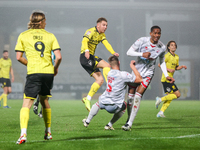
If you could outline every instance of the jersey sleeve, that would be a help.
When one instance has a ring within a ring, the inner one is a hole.
[[[92,28],[87,30],[86,31],[83,37],[84,38],[85,37],[89,39],[91,39],[92,35],[93,37],[94,31],[93,33]]]
[[[22,34],[20,34],[17,41],[15,48],[15,51],[20,51],[24,52],[24,48],[22,40]]]
[[[127,52],[127,55],[130,56],[142,56],[143,53],[138,51],[140,50],[139,49],[141,45],[143,42],[143,38],[139,38],[136,42],[135,40],[135,44],[134,42],[133,44],[129,49]]]
[[[128,72],[124,71],[122,71],[121,74],[124,81],[124,82],[128,83],[126,82],[134,82],[136,78],[136,76],[134,76]]]
[[[102,41],[102,42],[108,51],[112,54],[116,53],[115,52],[112,47],[106,39]]]
[[[58,42],[56,37],[54,36],[56,35],[53,35],[53,39],[52,48],[53,52],[55,50],[59,50],[57,49],[61,50],[61,49]]]

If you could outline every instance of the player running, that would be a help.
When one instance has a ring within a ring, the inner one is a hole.
[[[162,82],[163,86],[164,91],[167,95],[161,98],[160,97],[156,97],[156,101],[155,105],[157,110],[159,105],[162,101],[163,103],[163,104],[160,110],[157,115],[157,117],[165,117],[164,112],[169,106],[172,100],[175,99],[179,98],[181,96],[180,92],[177,87],[174,83],[170,83],[162,73],[161,84]],[[169,41],[167,45],[167,48],[168,52],[169,53],[165,54],[165,61],[168,73],[168,76],[173,77],[173,75],[176,70],[187,69],[187,68],[185,65],[179,66],[179,57],[175,52],[177,48],[177,45],[175,41]],[[160,64],[159,65],[160,67]]]
[[[83,38],[82,42],[80,58],[80,62],[82,66],[95,80],[95,81],[91,86],[90,90],[87,96],[82,99],[82,102],[85,103],[85,106],[88,111],[90,111],[90,102],[94,94],[96,93],[103,83],[104,82],[103,77],[99,69],[99,68],[103,69],[103,74],[106,81],[107,79],[107,75],[110,70],[109,64],[105,61],[97,56],[94,55],[95,53],[96,48],[99,43],[102,42],[108,51],[112,54],[118,57],[120,55],[114,51],[112,47],[108,42],[105,35],[105,32],[107,28],[107,20],[104,18],[99,18],[97,21],[97,26],[94,27],[87,30],[84,35]]]
[[[34,101],[38,94],[40,98],[40,102],[43,108],[43,117],[45,125],[45,130],[44,139],[47,140],[52,139],[51,130],[51,110],[50,105],[48,101],[48,97],[52,97],[50,91],[53,83],[54,77],[58,72],[58,68],[61,62],[62,57],[60,51],[61,50],[58,42],[54,34],[50,33],[45,30],[46,22],[45,14],[41,11],[37,11],[32,13],[30,17],[30,21],[28,25],[28,30],[24,31],[19,35],[15,49],[16,53],[16,59],[21,63],[27,67],[27,74],[25,87],[24,92],[23,104],[20,113],[20,121],[21,133],[20,137],[16,143],[17,144],[21,144],[26,142],[27,138],[27,128],[29,119],[29,115],[30,109]],[[51,56],[51,51],[54,51],[56,57],[55,64],[53,67]],[[22,56],[25,51],[26,55],[26,58]]]
[[[129,82],[141,83],[142,82],[142,78],[137,70],[134,65],[135,61],[130,61],[130,66],[133,71],[132,75],[129,73],[125,71],[120,71],[120,66],[118,58],[115,56],[111,56],[108,60],[111,67],[111,69],[108,74],[107,79],[108,80],[107,84],[107,88],[103,94],[99,97],[99,101],[94,104],[91,109],[87,118],[88,119],[83,119],[83,123],[85,127],[89,127],[88,126],[93,117],[98,113],[99,109],[104,109],[110,113],[114,113],[113,117],[112,118],[108,124],[103,128],[106,130],[114,130],[113,126],[112,126],[124,113],[126,108],[126,104],[124,100],[127,84]]]
[[[139,109],[142,96],[148,87],[153,77],[155,70],[156,59],[159,57],[161,66],[161,68],[167,80],[168,80],[172,83],[175,82],[173,78],[168,76],[166,66],[164,59],[165,51],[165,45],[159,40],[161,35],[161,28],[158,26],[152,26],[151,29],[150,33],[150,37],[142,37],[137,40],[130,48],[127,52],[128,57],[129,56],[137,56],[137,59],[135,67],[143,78],[143,80],[141,84],[129,84],[129,92],[127,102],[128,118],[126,123],[122,128],[122,129],[127,131],[131,130],[132,124],[137,113]]]

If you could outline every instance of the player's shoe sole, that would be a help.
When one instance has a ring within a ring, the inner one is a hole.
[[[85,96],[82,100],[82,101],[85,105],[86,109],[90,112],[91,108],[90,107],[90,102]]]
[[[17,144],[21,144],[25,143],[27,139],[26,134],[24,134],[24,135],[20,137],[16,143]]]

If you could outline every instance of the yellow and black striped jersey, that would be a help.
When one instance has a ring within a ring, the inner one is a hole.
[[[165,55],[165,60],[166,66],[167,68],[176,70],[176,69],[179,65],[179,56],[177,54],[173,55],[169,52],[166,54]],[[162,74],[161,82],[169,82],[167,83],[171,82],[167,80],[164,74]],[[173,77],[174,71],[173,73],[169,72],[168,73],[169,77]]]
[[[6,59],[2,58],[0,60],[0,77],[3,78],[9,79],[10,77],[10,69],[12,65],[12,62],[10,58]]]
[[[19,35],[15,49],[15,51],[18,51],[25,52],[27,60],[28,60],[27,69],[27,74],[41,73],[54,74],[54,67],[52,64],[51,51],[58,50],[60,50],[60,47],[58,42],[56,38],[53,33],[48,32],[44,29],[30,29],[23,32]]]
[[[90,54],[93,55],[94,55],[97,45],[101,42],[103,43],[110,53],[111,52],[113,54],[115,53],[111,46],[107,41],[105,33],[99,33],[96,27],[92,27],[94,28],[91,28],[87,30],[86,31],[83,37],[81,49],[81,53],[82,53],[86,52],[84,51],[88,49]],[[86,38],[90,41],[87,42],[87,44],[85,44],[84,39],[85,38]]]

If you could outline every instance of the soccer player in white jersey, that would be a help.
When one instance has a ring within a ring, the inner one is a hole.
[[[150,37],[142,37],[137,40],[130,48],[127,52],[128,57],[129,56],[137,56],[137,59],[135,67],[143,78],[143,81],[139,84],[129,84],[129,92],[127,102],[127,106],[128,118],[126,124],[121,128],[126,131],[130,131],[135,117],[139,109],[142,96],[149,85],[153,77],[155,69],[156,60],[159,56],[161,67],[161,68],[167,80],[169,80],[172,84],[175,80],[171,77],[169,77],[167,72],[166,65],[164,60],[165,50],[166,49],[164,44],[159,40],[161,35],[161,28],[158,26],[152,26],[151,29],[150,33]]]
[[[85,127],[89,127],[88,126],[93,117],[98,113],[99,109],[104,109],[110,113],[114,113],[113,117],[110,121],[104,128],[106,130],[113,130],[115,129],[111,126],[124,114],[126,108],[126,104],[124,100],[127,84],[129,82],[141,83],[142,82],[142,78],[137,70],[134,65],[135,61],[133,59],[130,63],[130,66],[133,71],[133,73],[131,74],[125,71],[120,71],[120,67],[118,57],[114,56],[111,56],[108,60],[111,67],[111,69],[108,74],[107,79],[107,87],[104,93],[99,97],[99,101],[95,103],[92,107],[87,119],[83,119],[83,123]]]

